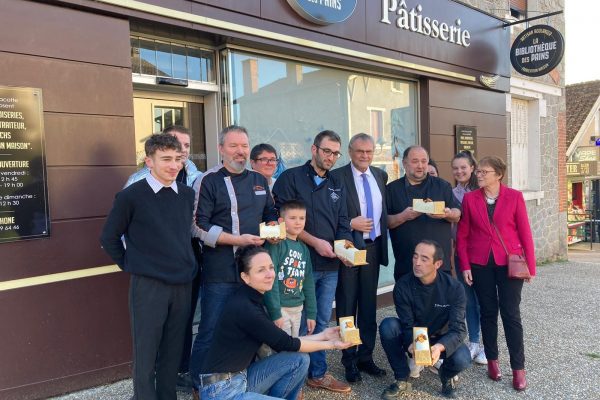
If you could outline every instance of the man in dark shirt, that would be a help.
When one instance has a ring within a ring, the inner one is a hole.
[[[441,178],[429,176],[427,172],[428,168],[429,155],[423,147],[417,146],[411,146],[404,151],[403,158],[403,166],[405,170],[405,176],[388,184],[386,190],[388,213],[388,226],[395,259],[394,277],[396,281],[403,275],[410,272],[412,264],[411,258],[416,244],[423,239],[436,240],[442,247],[445,254],[443,261],[442,270],[449,273],[451,269],[450,257],[451,253],[451,224],[457,222],[461,218],[460,206],[453,194],[450,184]],[[445,202],[444,214],[437,215],[431,214],[424,214],[413,210],[413,199],[419,199]]]
[[[341,182],[331,175],[329,171],[340,156],[341,139],[337,133],[327,130],[319,133],[315,138],[311,148],[312,158],[304,165],[284,171],[277,180],[273,189],[276,204],[280,206],[289,200],[300,200],[305,203],[307,208],[305,229],[298,237],[308,245],[314,270],[313,275],[315,283],[317,303],[317,319],[314,334],[319,333],[327,327],[331,317],[332,305],[335,295],[338,278],[339,260],[333,250],[333,241],[343,239],[351,241],[352,237],[350,230],[344,190]],[[351,392],[349,384],[337,380],[327,373],[327,364],[324,350],[310,354],[311,360],[307,385],[337,392]],[[305,322],[300,334],[306,334]]]
[[[133,344],[133,366],[134,400],[176,399],[175,385],[183,344],[187,321],[190,310],[191,283],[197,271],[196,261],[190,244],[191,238],[190,222],[192,217],[194,202],[194,191],[183,184],[175,181],[181,166],[181,145],[174,136],[167,134],[152,135],[145,143],[146,158],[145,162],[150,172],[145,178],[129,186],[118,193],[101,235],[101,242],[104,249],[123,270],[131,273],[129,296],[129,306]]]
[[[240,278],[235,266],[234,254],[238,247],[249,245],[262,245],[265,241],[259,237],[259,226],[261,222],[277,221],[277,214],[267,181],[263,176],[256,172],[245,169],[250,152],[248,134],[245,128],[238,126],[225,127],[219,135],[219,148],[222,164],[210,169],[194,183],[194,188],[198,194],[198,202],[196,214],[196,223],[202,231],[201,237],[203,241],[202,272],[202,284],[200,292],[201,312],[201,319],[198,332],[193,345],[190,366],[190,371],[197,387],[199,370],[211,342],[216,324],[226,301],[240,285]]]
[[[462,284],[446,273],[438,273],[444,254],[439,244],[434,241],[422,240],[415,248],[412,261],[413,273],[404,275],[395,285],[393,295],[398,318],[390,317],[383,320],[379,328],[382,345],[397,380],[384,391],[382,397],[387,400],[398,398],[411,390],[411,384],[407,382],[409,368],[406,353],[414,354],[413,327],[425,327],[428,331],[431,348],[432,365],[441,359],[445,360],[439,370],[439,376],[442,383],[442,395],[452,398],[455,396],[455,376],[471,364],[470,351],[463,342],[466,336],[465,315],[465,307],[466,301]]]

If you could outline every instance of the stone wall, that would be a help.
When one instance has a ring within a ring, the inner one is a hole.
[[[566,111],[564,91],[564,71],[565,65],[564,60],[552,73],[536,78],[525,77],[512,70],[512,77],[526,80],[535,83],[541,83],[562,89],[562,96],[554,96],[543,92],[543,99],[546,103],[546,117],[540,118],[540,136],[541,190],[543,194],[543,198],[526,201],[536,248],[537,261],[549,261],[567,258],[567,226],[566,203],[566,171],[564,164],[566,157],[566,140],[563,121]],[[468,0],[462,2],[501,18],[506,18],[510,13],[508,6],[509,2],[505,0]],[[564,0],[528,0],[529,17],[555,11],[564,10]],[[548,24],[565,33],[564,14],[561,14],[531,22],[530,24]],[[527,26],[523,24],[513,29],[512,40]],[[510,136],[510,110],[507,110],[507,129]],[[507,161],[510,170],[510,143],[507,143]]]

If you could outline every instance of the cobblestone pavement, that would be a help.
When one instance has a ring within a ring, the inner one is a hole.
[[[460,375],[457,395],[462,399],[600,399],[600,315],[600,253],[579,253],[568,262],[548,264],[538,267],[538,275],[530,285],[525,284],[521,309],[525,333],[526,365],[529,388],[520,394],[513,390],[511,384],[511,374],[505,342],[500,323],[500,362],[504,375],[502,381],[494,382],[486,378],[486,367],[475,365]],[[393,376],[379,343],[374,356],[378,365],[388,370],[388,376],[383,379],[375,379],[363,374],[363,383],[353,385],[353,392],[348,395],[334,394],[319,390],[305,389],[305,400],[339,399],[343,400],[366,399],[379,399],[383,389],[393,381]],[[131,395],[131,380],[120,382],[56,398],[62,400],[129,399]],[[414,391],[401,399],[421,399],[438,398],[441,385],[437,376],[425,370],[418,379],[411,379]],[[339,361],[340,352],[328,352],[328,359],[331,373],[338,378],[343,378],[344,371]],[[392,306],[378,311],[379,320],[396,314]],[[191,395],[179,392],[179,400],[191,400]]]

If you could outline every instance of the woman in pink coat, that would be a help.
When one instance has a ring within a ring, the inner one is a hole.
[[[480,305],[482,338],[488,363],[488,376],[493,380],[500,380],[501,373],[498,361],[498,310],[502,319],[513,372],[513,387],[517,390],[524,390],[527,385],[525,376],[523,330],[520,314],[520,305],[523,280],[509,279],[507,272],[508,256],[493,225],[497,228],[510,254],[524,254],[531,274],[535,276],[536,264],[533,241],[524,200],[521,192],[507,187],[500,182],[506,173],[506,165],[500,157],[490,156],[480,160],[476,174],[480,189],[465,194],[462,205],[462,214],[457,233],[457,249],[460,266],[465,282],[474,287]]]

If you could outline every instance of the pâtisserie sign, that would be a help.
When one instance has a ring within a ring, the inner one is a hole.
[[[0,87],[0,242],[4,242],[48,236],[50,224],[48,211],[43,127],[42,118],[42,89],[4,87]]]

